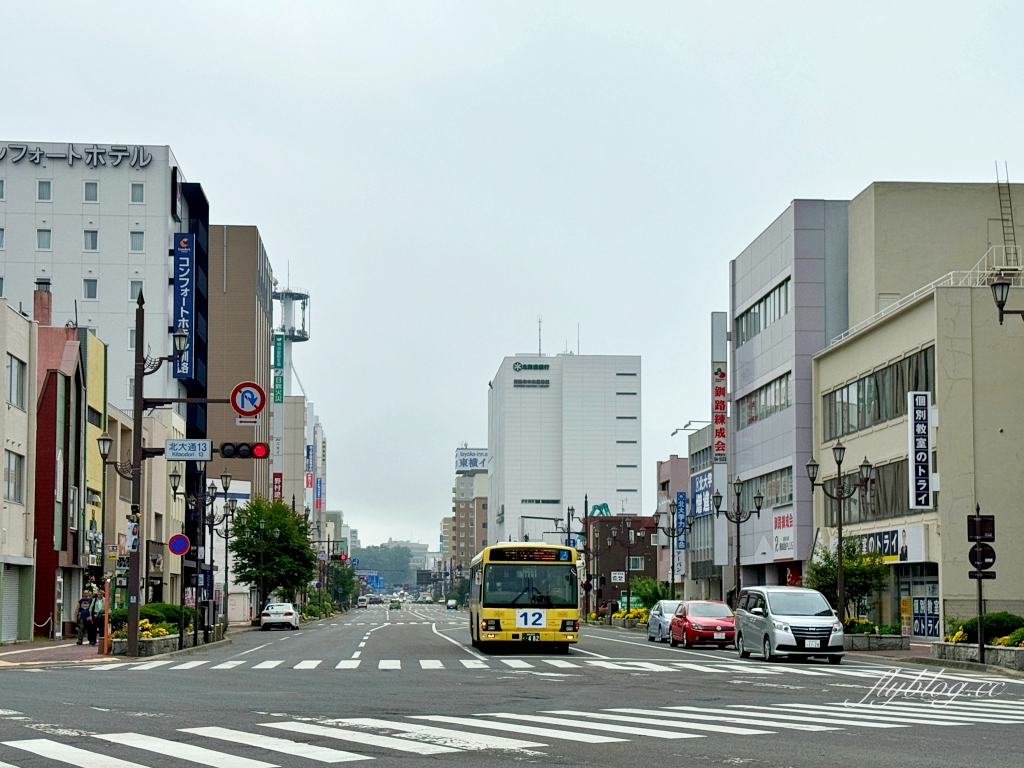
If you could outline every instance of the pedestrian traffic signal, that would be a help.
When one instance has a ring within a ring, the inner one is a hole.
[[[257,459],[264,459],[268,458],[270,453],[268,444],[264,443],[237,443],[225,442],[220,445],[219,452],[222,458]]]

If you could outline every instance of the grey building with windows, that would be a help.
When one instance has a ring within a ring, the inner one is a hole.
[[[730,509],[735,503],[731,482],[742,479],[741,507],[752,509],[758,490],[764,498],[760,515],[741,525],[740,550],[743,584],[793,584],[801,577],[814,548],[814,519],[811,488],[803,469],[811,454],[813,413],[812,358],[848,326],[848,201],[796,200],[730,263],[730,365],[732,381],[729,456],[730,487],[720,489]],[[730,544],[730,560],[735,557],[735,541]]]

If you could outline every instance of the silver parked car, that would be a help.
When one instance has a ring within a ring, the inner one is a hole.
[[[670,638],[670,623],[681,601],[677,600],[661,600],[650,611],[647,628],[647,639],[651,642],[657,641],[668,642]]]
[[[741,592],[736,612],[736,629],[735,644],[740,658],[748,658],[751,652],[759,653],[768,661],[776,661],[781,657],[826,657],[831,664],[840,664],[844,654],[842,626],[825,597],[818,591],[804,588],[781,586],[760,586],[745,589]]]

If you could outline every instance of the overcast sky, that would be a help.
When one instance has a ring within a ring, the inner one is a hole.
[[[543,315],[545,353],[575,348],[578,323],[582,353],[642,355],[644,505],[655,509],[655,462],[687,447],[671,430],[709,413],[709,312],[727,309],[727,263],[796,198],[850,199],[873,180],[993,181],[995,159],[1008,160],[1011,175],[1022,179],[1020,59],[1013,50],[1023,16],[1017,3],[439,3],[49,3],[0,1],[0,134],[25,140],[170,144],[188,180],[204,184],[213,223],[258,225],[278,278],[312,291],[312,339],[296,352],[298,372],[325,425],[329,441],[328,507],[341,508],[366,545],[395,537],[437,543],[439,519],[449,511],[456,444],[487,445],[486,389],[503,356],[536,349],[537,315]]]

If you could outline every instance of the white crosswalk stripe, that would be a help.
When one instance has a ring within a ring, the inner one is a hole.
[[[270,660],[262,662],[256,664],[252,669],[272,669],[278,667],[285,662],[282,660]]]
[[[354,718],[340,721],[355,726],[381,728],[414,734],[421,739],[428,738],[443,740],[445,744],[457,745],[460,749],[521,749],[547,746],[547,744],[484,734],[478,734],[415,723],[410,723],[382,720],[374,718]]]
[[[501,731],[540,736],[548,738],[590,743],[604,743],[623,742],[629,740],[620,738],[595,734],[584,734],[534,726],[530,726],[519,723],[506,723],[485,720],[481,718],[476,719],[437,715],[413,716],[413,719],[433,721]]]
[[[334,669],[355,669],[359,667],[361,660],[357,659],[350,659],[348,660],[340,660]]]
[[[158,661],[153,661],[140,664],[133,667],[131,671],[136,671],[154,669],[166,665],[172,664],[173,662],[169,660],[160,660]]]
[[[783,704],[782,707],[789,711],[808,714],[819,713],[847,718],[871,720],[882,722],[908,723],[930,725],[961,725],[964,721],[935,712],[935,717],[923,718],[912,717],[912,713],[901,715],[898,710],[892,710],[885,706],[870,706],[862,709],[856,705],[797,705]]]
[[[297,742],[292,740],[218,727],[198,727],[200,728],[180,729],[184,732],[281,753],[302,757],[326,763],[336,763],[372,759],[365,756],[350,752]]]
[[[356,730],[331,727],[304,722],[275,722],[261,724],[262,726],[291,732],[324,737],[372,746],[422,754],[435,754],[457,752],[455,748],[439,745],[412,741]]]
[[[378,669],[385,670],[401,670],[401,660],[391,660],[381,659],[378,664]]]
[[[322,660],[302,660],[292,668],[299,670],[316,669],[322,662]]]
[[[247,662],[243,661],[236,660],[234,661],[229,661],[219,664],[210,668],[213,670],[233,669],[238,666],[245,664]]]
[[[646,726],[653,725],[661,727],[668,726],[673,726],[701,731],[724,733],[735,735],[760,735],[773,733],[772,731],[747,728],[725,725],[694,722],[688,723],[679,723],[669,722],[663,719],[612,713],[598,713],[573,710],[554,710],[547,713],[580,718],[590,718],[635,724]]]
[[[439,660],[431,660],[421,659],[419,663],[422,669],[445,669],[444,664]]]
[[[279,768],[274,764],[229,754],[189,744],[136,733],[98,734],[96,738],[123,745],[153,752],[164,755],[173,755],[178,759],[197,763],[217,768]]]
[[[606,711],[645,715],[656,717],[685,720],[725,722],[741,725],[751,725],[765,727],[779,728],[791,730],[822,731],[838,730],[838,728],[828,726],[788,722],[784,720],[767,717],[752,717],[732,716],[713,713],[702,707],[677,707],[672,711],[643,709],[639,708],[614,708]],[[682,709],[691,710],[683,712]]]
[[[47,739],[33,739],[31,740],[12,741],[2,742],[7,746],[29,752],[42,757],[84,768],[147,768],[139,764],[123,760]]]
[[[514,669],[530,669],[534,668],[534,665],[519,659],[501,659],[502,663]]]
[[[871,721],[862,721],[855,718],[793,715],[787,713],[786,718],[794,721],[826,724],[845,725],[859,725],[865,727],[884,729],[889,728],[901,728],[906,726],[899,724]],[[770,712],[772,716],[779,717],[779,712],[777,708],[757,705],[733,705],[735,709],[723,711],[731,712],[751,710],[752,711],[765,711]]]
[[[469,660],[465,659],[459,660],[465,668],[472,669],[487,669],[489,668],[485,662],[481,660],[471,659]]]
[[[172,667],[171,666],[171,670],[185,670],[194,669],[209,663],[210,662],[203,660],[199,661],[191,661]]]
[[[515,720],[530,723],[535,723],[562,726],[571,729],[586,729],[644,736],[668,739],[701,738],[704,736],[694,734],[689,734],[666,730],[608,723],[591,723],[541,715],[522,715],[511,713],[490,713],[489,716]]]

